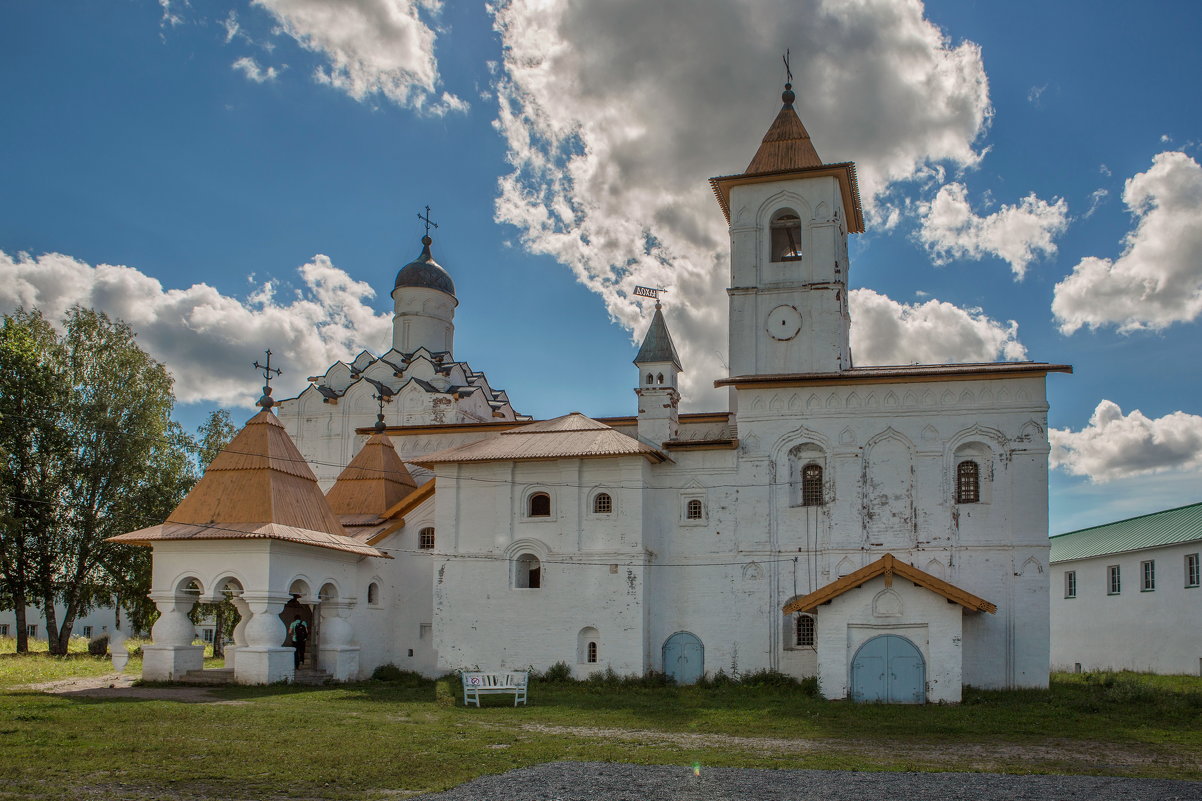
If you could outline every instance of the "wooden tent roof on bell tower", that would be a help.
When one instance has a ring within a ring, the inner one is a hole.
[[[782,95],[783,105],[763,138],[759,148],[744,173],[710,178],[711,186],[728,222],[730,221],[730,194],[732,187],[745,184],[770,182],[798,178],[833,177],[838,181],[847,217],[846,224],[848,233],[860,233],[865,230],[855,165],[850,162],[827,164],[819,157],[807,130],[794,109],[795,95],[788,82]]]
[[[750,174],[821,167],[823,163],[816,151],[809,134],[793,107],[791,90],[787,90],[784,104],[764,137],[758,150],[746,169],[744,174]]]
[[[415,490],[417,484],[397,454],[389,436],[376,432],[368,440],[340,475],[325,497],[336,515],[382,515]]]

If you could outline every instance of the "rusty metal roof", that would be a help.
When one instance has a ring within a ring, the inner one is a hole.
[[[1071,365],[1035,362],[995,362],[953,364],[887,366],[852,368],[836,372],[818,373],[748,375],[730,377],[714,381],[715,387],[734,386],[824,384],[872,380],[935,380],[951,376],[979,376],[983,377],[1010,376],[1033,373],[1044,374],[1051,372],[1072,373]]]
[[[335,535],[308,529],[274,523],[259,524],[253,523],[199,525],[168,522],[114,537],[108,541],[138,545],[151,545],[156,542],[190,540],[223,540],[270,539],[314,546],[366,556],[391,558],[386,554],[347,535]]]
[[[275,415],[265,409],[254,416],[207,468],[205,474],[163,524],[110,538],[114,542],[145,545],[157,540],[270,538],[374,556],[384,555],[375,549],[363,550],[364,546],[350,539],[319,488],[316,477]]]
[[[663,461],[666,457],[659,451],[582,414],[574,412],[558,418],[529,424],[516,429],[505,431],[480,441],[438,451],[408,461],[423,466],[444,463],[570,458],[583,458],[639,455],[656,462]]]
[[[340,475],[326,495],[326,500],[345,525],[347,515],[380,515],[400,501],[416,488],[416,483],[396,452],[390,438],[386,434],[378,433],[371,436]]]

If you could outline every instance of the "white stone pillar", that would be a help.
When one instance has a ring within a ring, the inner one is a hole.
[[[225,647],[224,652],[225,656],[224,667],[237,670],[236,658],[239,649],[247,645],[245,630],[251,614],[248,604],[242,599],[241,594],[235,594],[230,596],[229,600],[239,614],[239,620],[233,629],[232,636],[233,642]]]
[[[320,606],[320,639],[318,651],[320,667],[330,673],[333,681],[350,681],[358,678],[360,647],[353,643],[354,634],[353,627],[348,618],[352,602],[337,600],[324,600]]]
[[[152,627],[152,644],[143,646],[143,679],[149,681],[171,681],[183,677],[189,670],[203,670],[204,647],[192,645],[196,630],[187,616],[196,600],[194,594],[177,595],[173,592],[152,592],[149,596],[155,603],[161,615]]]
[[[243,631],[247,643],[236,650],[235,681],[240,684],[265,684],[279,682],[290,682],[294,676],[293,649],[282,647],[287,634],[285,625],[279,616],[284,606],[290,598],[289,594],[256,593],[244,592],[241,597],[250,612]]]

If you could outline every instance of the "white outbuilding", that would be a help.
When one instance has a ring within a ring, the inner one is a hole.
[[[1202,675],[1202,523],[1202,502],[1058,535],[1051,538],[1052,589],[1051,610],[1051,643],[1053,668],[1066,671],[1129,670],[1167,674]]]

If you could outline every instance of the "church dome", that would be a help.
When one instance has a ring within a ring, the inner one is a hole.
[[[450,276],[432,257],[430,247],[432,240],[429,236],[424,236],[422,240],[423,250],[417,259],[403,267],[397,274],[394,290],[405,287],[436,289],[455,297],[454,284]]]

